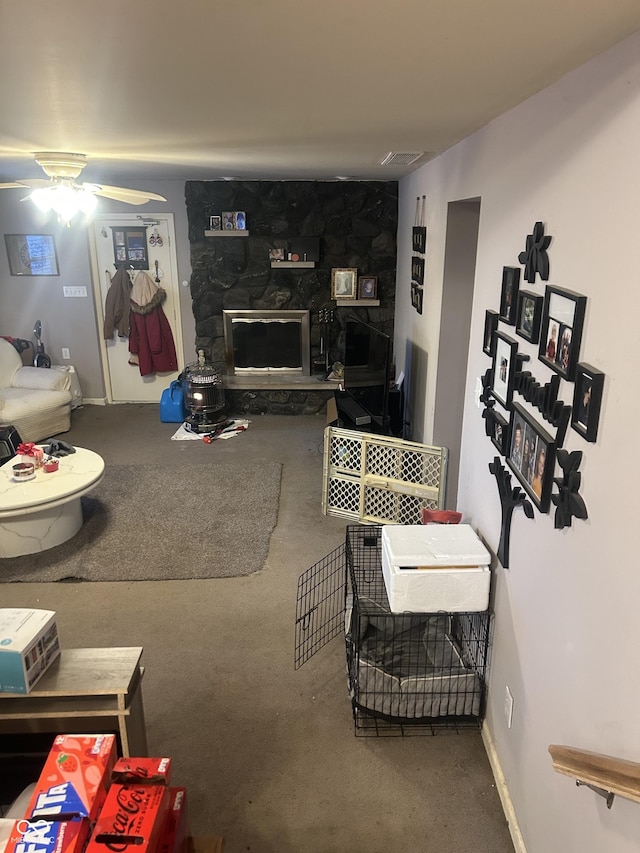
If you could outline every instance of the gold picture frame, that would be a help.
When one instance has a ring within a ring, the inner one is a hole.
[[[357,268],[333,268],[331,272],[331,298],[336,300],[351,299],[357,299],[357,294],[358,272]]]

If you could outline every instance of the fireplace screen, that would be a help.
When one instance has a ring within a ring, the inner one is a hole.
[[[286,373],[310,374],[309,310],[227,310],[223,312],[226,362],[230,373],[241,374]]]

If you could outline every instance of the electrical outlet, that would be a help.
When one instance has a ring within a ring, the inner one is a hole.
[[[70,359],[70,352],[69,348],[64,347],[61,349],[62,357],[65,361]]]
[[[509,687],[507,684],[505,691],[505,695],[504,710],[505,716],[507,723],[507,727],[510,729],[512,725],[514,700]]]

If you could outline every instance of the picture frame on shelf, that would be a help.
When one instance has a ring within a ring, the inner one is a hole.
[[[218,231],[222,230],[222,219],[220,215],[211,215],[209,218],[209,231]]]
[[[494,408],[486,409],[487,425],[487,431],[492,442],[501,455],[506,457],[509,444],[509,423],[503,415]]]
[[[571,426],[577,432],[588,442],[595,442],[597,438],[602,399],[604,384],[605,374],[585,363],[579,363],[576,369],[573,404],[571,419]]]
[[[528,341],[535,344],[539,342],[541,320],[544,299],[542,295],[535,294],[529,291],[520,290],[518,294],[517,312],[516,319],[516,334]]]
[[[511,413],[507,462],[531,500],[541,512],[547,512],[550,504],[556,453],[556,442],[519,403],[514,403]]]
[[[515,326],[518,300],[518,296],[520,277],[520,268],[515,267],[503,266],[500,306],[499,315],[500,319],[509,325]]]
[[[235,215],[233,211],[222,211],[221,218],[222,226],[222,230],[228,231],[235,230]]]
[[[494,333],[498,328],[498,324],[499,316],[497,312],[488,308],[485,312],[485,318],[483,340],[483,352],[489,356],[493,356]]]
[[[275,262],[280,262],[285,260],[285,249],[278,247],[273,247],[268,250],[269,261]]]
[[[331,272],[331,299],[357,299],[357,284],[358,272],[357,268],[333,268]]]
[[[358,280],[358,299],[377,299],[378,284],[378,280],[377,276],[360,276]]]
[[[493,334],[493,353],[492,380],[491,395],[506,408],[510,408],[513,398],[518,344],[513,338],[496,329]]]
[[[5,241],[10,273],[11,276],[59,276],[59,270],[54,237],[48,234],[5,234]]]
[[[244,211],[233,211],[233,225],[235,230],[239,230],[243,231],[246,230],[246,215]]]
[[[579,356],[587,298],[575,292],[554,286],[546,285],[542,315],[538,359],[568,381],[573,381]]]

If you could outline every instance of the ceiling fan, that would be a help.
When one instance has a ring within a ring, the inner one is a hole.
[[[158,194],[144,191],[93,183],[77,183],[76,179],[87,165],[86,155],[74,153],[39,152],[34,154],[35,161],[43,170],[48,178],[24,179],[9,183],[0,183],[0,189],[17,188],[27,188],[33,190],[25,199],[29,198],[42,210],[46,212],[54,210],[62,221],[69,221],[77,212],[90,213],[95,209],[98,196],[129,204],[140,205],[153,200],[165,202],[166,198]]]

